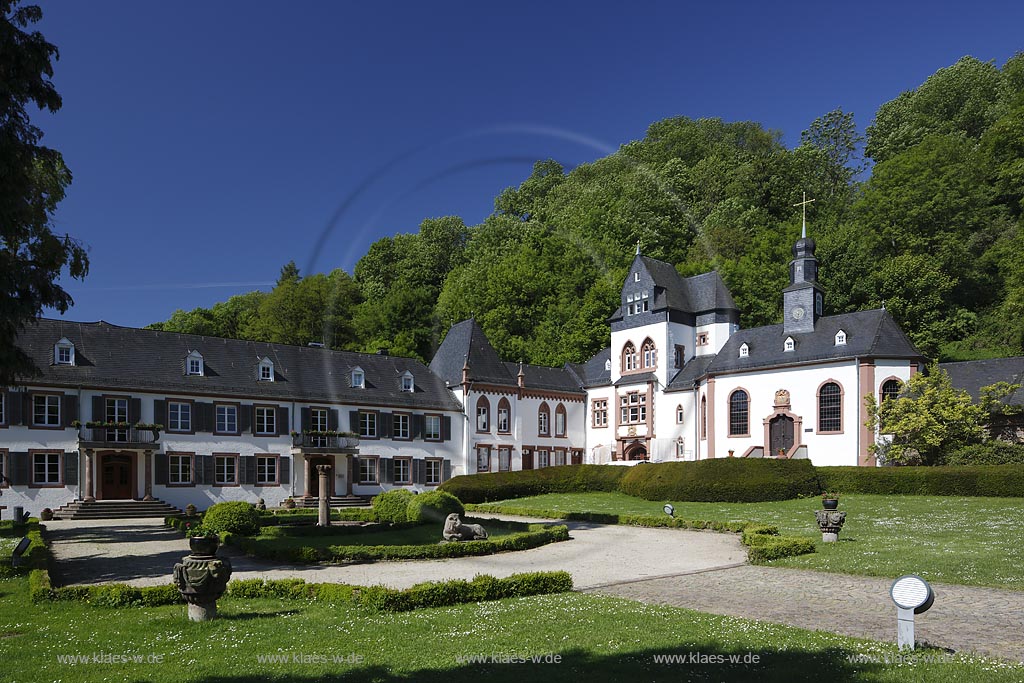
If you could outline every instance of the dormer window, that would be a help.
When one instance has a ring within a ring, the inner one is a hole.
[[[66,338],[63,338],[54,345],[54,364],[59,365],[75,365],[75,348],[73,343]]]
[[[365,388],[365,375],[362,369],[357,367],[352,370],[351,377],[351,383],[353,388]]]
[[[845,345],[847,342],[846,334],[844,330],[839,330],[835,336],[835,346]]]
[[[795,342],[792,337],[789,337],[785,340],[784,349],[785,352],[791,352],[795,351]]]
[[[605,361],[605,366],[604,364],[605,371],[610,371],[611,369],[611,363],[610,359],[609,359]]]
[[[748,344],[744,343],[739,346],[739,358],[745,358],[749,356],[749,349]]]
[[[275,375],[273,362],[269,358],[265,358],[260,361],[258,368],[258,381],[274,381]]]
[[[634,280],[635,282],[639,282],[640,280],[640,274],[639,272],[635,272],[634,275]]]
[[[402,377],[402,392],[414,392],[414,379],[412,373],[406,370]]]
[[[197,351],[192,351],[186,356],[185,363],[185,374],[192,376],[204,376],[204,363],[203,356]]]

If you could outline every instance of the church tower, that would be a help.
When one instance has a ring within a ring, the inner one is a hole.
[[[805,198],[803,203],[804,209],[804,216],[802,236],[792,247],[793,258],[789,265],[790,285],[783,290],[784,298],[784,330],[786,334],[814,332],[816,320],[822,316],[824,291],[817,282],[818,264],[815,254],[816,245],[813,239],[808,238],[806,234],[806,204],[813,201]]]

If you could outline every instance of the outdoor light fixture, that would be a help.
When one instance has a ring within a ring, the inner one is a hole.
[[[901,650],[905,648],[914,649],[915,645],[914,626],[914,615],[924,613],[934,604],[934,593],[930,585],[922,577],[915,575],[904,575],[895,580],[890,589],[890,595],[897,608],[897,626],[898,646]]]
[[[669,516],[674,518],[674,507],[670,504],[666,504],[663,509],[665,513]]]

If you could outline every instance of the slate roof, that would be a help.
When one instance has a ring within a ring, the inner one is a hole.
[[[739,330],[730,337],[708,368],[711,374],[820,361],[850,359],[858,357],[873,357],[919,359],[920,354],[884,308],[823,317],[818,320],[812,333],[786,333],[782,324]],[[847,341],[846,345],[835,345],[835,335],[840,329],[846,332]],[[795,351],[784,352],[784,341],[791,336],[795,340]],[[749,357],[739,358],[739,346],[748,343]]]
[[[646,383],[651,382],[657,383],[658,381],[656,374],[652,372],[636,374],[624,374],[613,384],[616,386],[621,386]]]
[[[707,374],[708,368],[715,359],[716,355],[703,355],[691,358],[669,383],[666,388],[666,392],[682,391],[692,390],[699,380]]]
[[[689,299],[695,313],[726,309],[737,310],[736,304],[720,275],[716,270],[687,278],[683,281],[689,293]]]
[[[121,389],[180,395],[222,395],[248,398],[457,410],[461,407],[439,377],[418,360],[399,357],[219,338],[116,326],[106,322],[84,323],[42,318],[22,331],[17,342],[42,372],[42,376],[28,381],[60,386]],[[64,336],[75,345],[75,366],[53,365],[53,346]],[[203,355],[205,376],[184,375],[184,358],[194,350]],[[262,358],[273,360],[275,381],[257,381],[257,367]],[[351,369],[359,367],[365,372],[365,388],[351,388]],[[415,392],[401,392],[401,377],[407,370],[413,374]]]
[[[668,309],[697,314],[725,310],[737,310],[736,305],[720,274],[714,271],[691,277],[683,278],[672,264],[641,255],[635,257],[640,260],[655,284],[654,297],[650,307],[653,312]],[[621,305],[608,320],[619,320],[626,316],[625,303]]]
[[[688,296],[687,287],[683,279],[672,264],[640,255],[640,259],[651,276],[656,286],[665,289],[664,293],[657,295],[652,305],[652,310],[658,310],[666,307],[677,310],[688,311],[692,310]]]
[[[574,375],[565,368],[557,368],[527,364],[523,364],[524,380],[524,386],[529,389],[545,389],[558,391],[582,393],[581,386]],[[517,383],[520,363],[504,362],[506,369]]]
[[[1007,358],[946,363],[942,363],[938,366],[948,373],[954,387],[968,391],[974,400],[980,399],[980,388],[1000,382],[1007,382],[1011,384],[1024,384],[1024,357],[1011,357]],[[1024,387],[1002,400],[1005,404],[1024,405]]]
[[[599,386],[606,386],[610,384],[610,370],[606,368],[606,364],[610,359],[610,347],[603,349],[583,364],[567,364],[567,368],[574,374],[582,387],[587,388]]]

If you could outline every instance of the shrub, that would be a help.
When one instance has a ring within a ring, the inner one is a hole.
[[[761,540],[749,546],[748,559],[753,564],[762,564],[779,558],[811,553],[815,553],[815,542],[810,538],[766,535],[768,536],[760,536]]]
[[[613,492],[618,490],[618,484],[629,468],[606,465],[572,465],[520,471],[456,476],[442,484],[439,489],[453,494],[465,503],[480,503],[550,493],[572,493],[596,491]]]
[[[202,522],[204,527],[217,533],[225,532],[250,536],[258,533],[260,526],[260,513],[250,504],[243,501],[233,501],[213,504],[205,513]]]
[[[1024,465],[1024,444],[1016,444],[999,440],[992,440],[984,443],[972,445],[961,448],[946,456],[944,464],[951,466],[980,465]]]
[[[423,523],[442,523],[449,514],[456,513],[461,516],[465,514],[464,506],[457,497],[445,491],[434,491],[413,496],[408,506],[408,521]]]
[[[28,581],[30,598],[34,602],[39,602],[52,599],[53,592],[49,572],[44,569],[35,569],[30,572]]]
[[[966,465],[960,466],[828,467],[817,468],[823,488],[850,493],[889,495],[937,495],[1011,497],[1024,497],[1024,465]]]
[[[692,462],[641,464],[630,468],[620,482],[620,490],[626,494],[649,500],[695,501],[702,502],[754,502],[784,500],[804,496],[817,495],[820,491],[815,469],[809,460],[790,460],[725,458]]]
[[[415,494],[406,489],[396,489],[375,495],[370,503],[378,521],[390,523],[403,523],[410,520],[408,513],[410,503]]]

